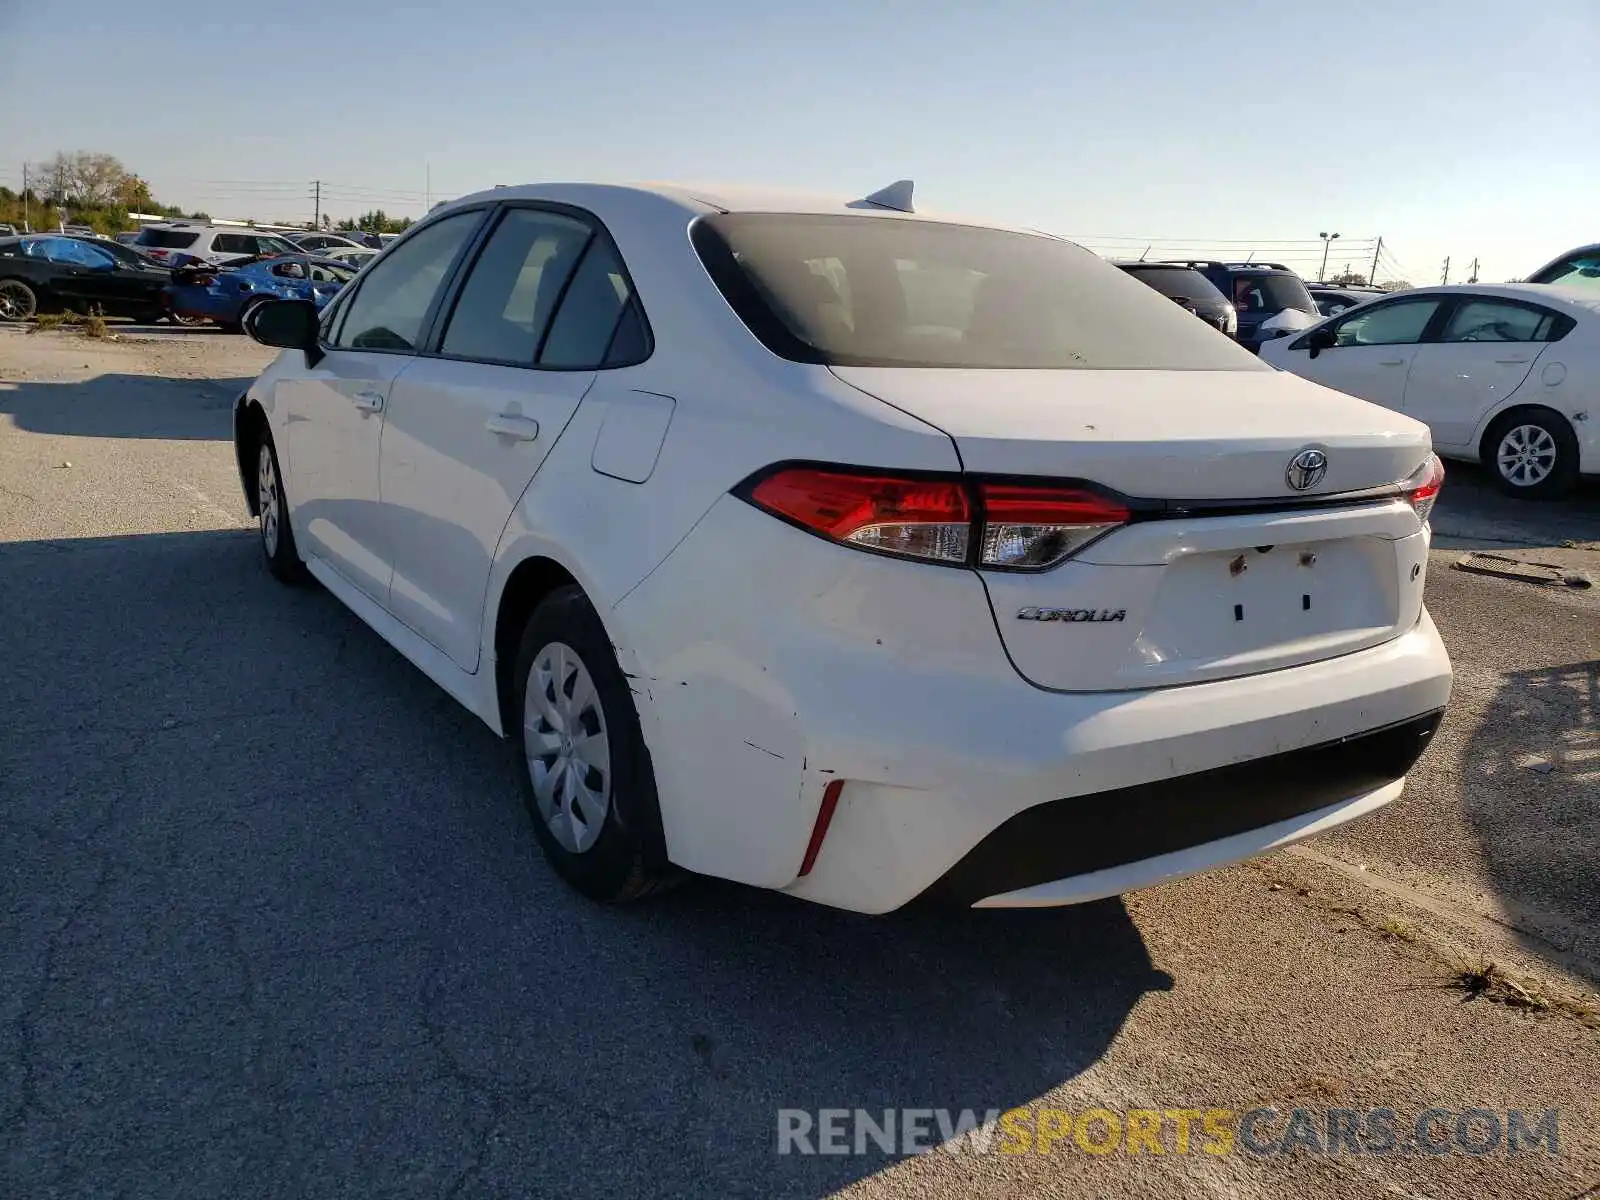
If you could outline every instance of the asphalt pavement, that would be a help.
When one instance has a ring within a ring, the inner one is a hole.
[[[269,355],[244,339],[205,331],[127,332],[119,343],[0,330],[0,1197],[1024,1196],[1577,1197],[1600,1180],[1593,1098],[1600,1084],[1599,1002],[1600,588],[1548,587],[1454,568],[1474,548],[1600,573],[1600,492],[1537,508],[1501,499],[1469,468],[1453,468],[1438,514],[1429,598],[1458,670],[1456,704],[1404,798],[1375,816],[1296,851],[1081,909],[853,916],[732,885],[699,880],[646,905],[606,910],[572,896],[540,860],[505,746],[318,587],[281,588],[264,573],[231,458],[229,403]],[[1561,1113],[1560,1154],[1094,1153],[1067,1144],[1053,1153],[779,1155],[779,1110],[1033,1107],[1172,1110],[1510,1108]],[[1462,964],[1494,962],[1546,1003],[1462,981]]]

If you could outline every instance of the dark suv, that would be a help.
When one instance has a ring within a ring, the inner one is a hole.
[[[1177,264],[1197,270],[1231,301],[1237,313],[1237,341],[1257,353],[1262,342],[1272,338],[1298,332],[1322,318],[1302,279],[1283,264],[1254,262],[1232,263],[1209,261],[1187,261]]]
[[[1238,324],[1236,310],[1226,296],[1200,272],[1189,267],[1159,262],[1135,261],[1118,261],[1113,264],[1155,290],[1167,296],[1209,324],[1232,337]]]

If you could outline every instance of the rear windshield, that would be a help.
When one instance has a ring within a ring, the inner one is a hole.
[[[1225,299],[1217,288],[1199,272],[1189,268],[1128,266],[1122,268],[1136,279],[1166,296],[1191,300],[1226,303]]]
[[[1239,312],[1273,314],[1289,309],[1295,309],[1315,315],[1318,311],[1302,280],[1293,274],[1237,274],[1233,279],[1233,301]]]
[[[184,249],[194,244],[198,237],[196,232],[149,228],[146,228],[139,233],[136,244],[166,249]]]
[[[876,216],[744,213],[703,216],[692,227],[693,244],[728,303],[767,348],[789,360],[845,366],[1035,369],[1271,370],[1228,338],[1097,256],[1067,241],[988,228]]]

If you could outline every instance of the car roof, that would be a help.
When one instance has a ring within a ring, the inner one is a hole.
[[[595,210],[664,201],[682,210],[686,219],[713,213],[775,213],[820,215],[858,215],[968,225],[1054,237],[1037,229],[1001,224],[989,219],[921,209],[907,212],[880,206],[861,197],[780,187],[742,184],[648,182],[606,183],[561,182],[498,187],[464,196],[430,210],[429,217],[483,201],[535,200],[567,204]]]

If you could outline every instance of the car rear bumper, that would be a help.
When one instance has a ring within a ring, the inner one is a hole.
[[[1429,744],[1444,714],[1441,709],[1382,728],[1308,747],[1147,784],[1044,803],[1018,813],[990,833],[922,895],[928,900],[989,907],[1074,903],[1118,893],[1238,859],[1305,837],[1368,812],[1398,795],[1405,776]]]

